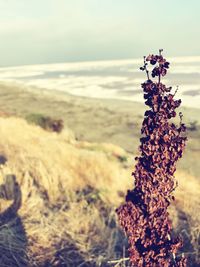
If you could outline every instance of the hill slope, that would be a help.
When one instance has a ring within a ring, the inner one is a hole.
[[[16,266],[19,261],[14,253],[20,245],[26,253],[22,256],[33,266],[66,266],[77,267],[83,263],[87,266],[115,266],[107,262],[123,256],[123,248],[127,246],[125,238],[116,224],[115,208],[122,202],[127,189],[132,187],[132,180],[130,176],[132,169],[132,157],[122,149],[112,144],[91,143],[80,141],[76,141],[71,131],[67,129],[61,134],[47,132],[36,126],[30,125],[22,119],[9,117],[10,118],[0,118],[0,155],[5,159],[0,166],[0,184],[4,184],[6,175],[15,174],[22,193],[22,204],[17,214],[6,221],[7,228],[1,222],[0,234],[3,238],[0,245],[7,254],[15,255],[9,259],[16,264],[11,266]],[[196,179],[183,173],[178,173],[177,177],[180,185],[176,193],[176,201],[171,209],[171,214],[173,218],[175,229],[181,231],[186,243],[184,249],[191,257],[195,267],[193,259],[199,257],[198,245],[199,231],[199,220],[200,203],[199,199],[200,187]],[[1,199],[1,215],[11,206],[11,200]],[[25,231],[23,241],[17,230],[16,217],[20,222]],[[0,266],[4,266],[3,259],[0,258]]]

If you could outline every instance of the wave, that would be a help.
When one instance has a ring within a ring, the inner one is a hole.
[[[0,68],[0,80],[16,82],[24,86],[31,86],[36,88],[43,88],[51,90],[60,90],[74,95],[99,98],[114,98],[143,102],[143,96],[141,88],[141,84],[145,78],[145,74],[138,70],[142,63],[142,59],[131,59],[129,60],[96,61],[92,62],[74,62],[50,64],[33,65],[13,67]],[[180,88],[177,96],[181,97],[184,106],[200,107],[200,96],[199,92],[200,88],[199,82],[200,72],[200,57],[181,57],[168,59],[172,64],[168,78],[163,81],[170,86],[180,85]]]

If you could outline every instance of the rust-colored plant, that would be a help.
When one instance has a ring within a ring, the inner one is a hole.
[[[178,257],[177,252],[182,245],[181,237],[172,238],[171,232],[172,226],[167,209],[170,204],[174,199],[173,192],[177,185],[174,175],[177,160],[182,157],[183,152],[187,138],[185,136],[186,127],[182,122],[182,114],[179,113],[180,119],[180,123],[177,127],[175,123],[168,121],[176,115],[175,109],[180,106],[181,100],[174,100],[175,93],[171,93],[172,88],[164,85],[161,81],[161,77],[166,75],[169,64],[162,55],[162,50],[160,50],[158,55],[150,55],[144,58],[144,66],[139,69],[146,71],[147,77],[147,81],[141,84],[144,92],[145,104],[151,108],[145,112],[141,131],[142,135],[141,139],[140,152],[140,156],[136,158],[137,162],[133,175],[135,179],[135,186],[133,190],[128,191],[126,198],[126,203],[119,207],[117,211],[120,223],[128,237],[130,246],[129,250],[131,265],[137,267],[170,267],[174,266],[179,267],[186,267],[186,259],[183,255]],[[149,63],[155,66],[150,74],[147,68]]]

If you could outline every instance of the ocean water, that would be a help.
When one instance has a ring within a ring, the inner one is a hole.
[[[131,60],[119,60],[105,61],[83,62],[67,63],[47,64],[0,68],[0,82],[11,82],[19,85],[30,86],[36,88],[43,88],[51,90],[59,90],[69,93],[73,95],[90,97],[95,98],[105,98],[120,99],[143,102],[143,92],[140,84],[146,80],[146,74],[139,69],[143,63],[143,59],[133,59]],[[172,86],[174,92],[178,86],[177,98],[182,98],[182,105],[192,107],[200,108],[200,56],[198,57],[188,57],[170,58],[170,68],[166,77],[163,81],[167,86]]]

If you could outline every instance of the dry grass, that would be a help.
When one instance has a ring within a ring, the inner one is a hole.
[[[37,126],[28,125],[23,119],[11,118],[0,118],[0,154],[5,156],[8,160],[6,164],[1,166],[0,175],[0,184],[3,183],[4,176],[11,173],[16,175],[22,191],[22,206],[18,213],[26,230],[26,237],[28,242],[26,251],[32,266],[68,266],[72,267],[85,266],[113,266],[115,265],[106,262],[119,259],[123,254],[123,249],[126,245],[126,241],[116,224],[115,209],[123,199],[120,195],[133,185],[130,177],[132,160],[124,150],[111,144],[101,144],[76,141],[72,132],[66,129],[60,134],[46,132]],[[178,177],[180,185],[177,190],[175,208],[171,211],[175,224],[176,229],[182,232],[186,231],[191,238],[192,250],[185,248],[190,254],[199,258],[198,250],[200,201],[199,200],[200,187],[196,179],[183,173],[179,173]],[[2,211],[6,208],[4,204],[0,204]]]
[[[53,256],[58,250],[58,244],[61,242],[68,242],[84,255],[84,259],[93,260],[94,254],[98,259],[98,254],[102,257],[103,253],[113,253],[107,251],[108,247],[112,250],[110,243],[113,240],[111,236],[116,232],[116,227],[112,230],[109,225],[109,220],[112,221],[114,217],[113,211],[110,208],[112,202],[114,208],[119,204],[118,189],[124,191],[128,185],[129,181],[123,178],[128,176],[128,169],[122,168],[122,164],[118,157],[125,152],[121,149],[114,146],[103,144],[101,149],[101,145],[95,150],[96,144],[92,145],[75,141],[72,133],[68,129],[60,134],[46,132],[38,127],[29,125],[23,119],[9,118],[0,118],[0,135],[1,139],[0,148],[0,153],[6,157],[8,161],[1,169],[1,184],[5,174],[12,173],[16,175],[22,191],[23,199],[22,206],[19,212],[26,230],[29,243],[29,252],[31,257],[39,264],[53,258]],[[66,245],[60,244],[59,250]],[[48,252],[43,255],[43,250]]]
[[[184,240],[185,246],[182,251],[189,257],[190,262],[192,262],[192,266],[200,266],[200,188],[199,179],[187,175],[183,173],[179,173],[178,178],[179,182],[179,186],[176,190],[175,194],[176,198],[175,205],[176,213],[173,213],[172,219],[174,220],[174,225],[176,232],[180,233]]]

